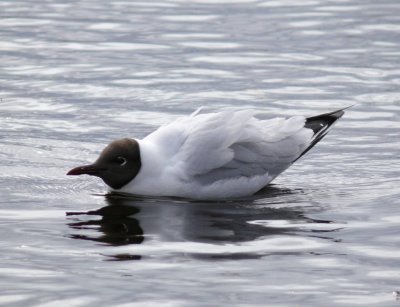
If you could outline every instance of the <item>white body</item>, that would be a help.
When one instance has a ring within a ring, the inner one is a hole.
[[[264,187],[288,167],[310,145],[313,135],[313,130],[304,127],[305,117],[297,116],[288,119],[278,118],[267,120],[260,120],[254,117],[255,112],[247,110],[226,110],[218,113],[196,114],[180,118],[169,124],[161,127],[142,140],[137,140],[139,144],[142,166],[137,176],[130,182],[117,191],[135,194],[157,196],[175,196],[202,199],[213,199],[251,195]]]

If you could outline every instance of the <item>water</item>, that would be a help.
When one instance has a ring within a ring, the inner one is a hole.
[[[399,187],[400,43],[400,4],[397,0],[267,1],[246,0],[146,1],[6,1],[0,1],[0,132],[0,230],[2,234],[0,245],[0,304],[11,306],[90,306],[107,305],[130,306],[154,305],[173,306],[322,306],[398,306],[396,291],[400,291]],[[183,200],[106,198],[104,185],[97,178],[64,176],[70,168],[93,160],[110,140],[126,136],[143,137],[160,125],[203,105],[212,110],[233,106],[256,108],[272,117],[278,115],[315,115],[355,104],[320,144],[258,195],[233,202],[187,202]]]

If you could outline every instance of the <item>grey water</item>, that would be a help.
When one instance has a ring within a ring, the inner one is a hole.
[[[400,284],[400,2],[396,0],[241,0],[89,1],[1,0],[0,10],[0,306],[399,306]],[[77,165],[93,161],[108,142],[121,137],[143,137],[158,127],[203,106],[210,111],[227,107],[253,108],[268,116],[315,115],[349,106],[353,105],[322,142],[257,195],[235,201],[219,202],[193,202],[176,199],[109,197],[103,183],[92,177],[67,177],[66,172]]]

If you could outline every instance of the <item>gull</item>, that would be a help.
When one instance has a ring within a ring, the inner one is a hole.
[[[162,126],[142,139],[124,138],[112,141],[101,153],[99,157],[93,164],[76,167],[69,171],[66,175],[80,175],[85,174],[101,178],[111,191],[146,196],[166,196],[208,200],[236,198],[251,195],[262,189],[307,152],[324,137],[332,126],[344,113],[344,109],[311,117],[295,116],[288,118],[259,119],[255,110],[242,110],[226,109],[218,112],[203,113],[199,110],[190,115],[181,117],[170,123]]]

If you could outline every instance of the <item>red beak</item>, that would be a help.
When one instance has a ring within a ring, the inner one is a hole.
[[[93,164],[91,165],[80,166],[72,169],[66,174],[69,175],[80,175],[85,174],[94,176],[98,176],[101,171],[104,171],[104,169]]]

